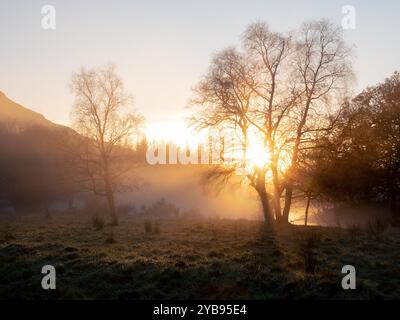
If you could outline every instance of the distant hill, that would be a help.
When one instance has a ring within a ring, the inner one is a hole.
[[[74,154],[74,148],[78,149],[80,144],[86,139],[74,130],[66,126],[56,124],[46,119],[43,115],[28,109],[6,97],[4,93],[0,92],[0,216],[1,214],[1,202],[10,203],[17,212],[39,212],[45,207],[52,203],[71,199],[73,195],[82,192],[82,182],[76,183],[74,177],[78,176],[78,168],[71,165],[71,158]],[[131,161],[136,161],[136,156],[132,150],[121,147],[115,148],[114,152],[121,152],[125,156],[127,152],[132,152]]]
[[[0,92],[0,200],[7,200],[17,209],[25,208],[34,206],[36,210],[48,202],[66,193],[65,188],[59,181],[65,181],[65,176],[68,169],[63,148],[66,141],[71,137],[78,136],[76,132],[70,128],[56,124],[46,119],[43,115],[28,109],[6,97],[4,93]]]
[[[47,127],[53,127],[57,126],[57,125],[48,120],[42,115],[38,113],[28,109],[16,103],[8,98],[4,93],[0,91],[0,124],[15,124],[21,126],[35,126],[37,125]]]

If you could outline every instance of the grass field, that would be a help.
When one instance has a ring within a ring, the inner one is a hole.
[[[270,232],[259,222],[239,220],[159,220],[151,222],[127,217],[123,218],[117,227],[105,226],[96,230],[90,218],[65,217],[53,218],[49,221],[41,217],[27,217],[12,222],[2,221],[0,226],[0,298],[45,299],[285,299],[400,299],[400,236],[394,232],[377,236],[357,228],[348,230],[332,228],[298,227]],[[46,290],[41,289],[41,267],[47,264],[55,265],[57,272],[57,290]],[[347,264],[354,265],[357,272],[357,290],[343,290],[341,286],[341,268]]]

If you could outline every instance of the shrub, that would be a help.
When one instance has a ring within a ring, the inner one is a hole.
[[[134,204],[126,203],[128,204],[122,204],[118,206],[117,212],[121,215],[125,215],[132,214],[136,213],[136,208]]]
[[[171,218],[175,217],[175,218],[180,216],[180,209],[177,207],[172,203],[168,202],[164,199],[162,199],[157,202],[147,207],[143,205],[141,208],[141,212],[142,214],[152,218],[159,217],[167,217]]]
[[[320,244],[321,238],[320,234],[316,233],[317,232],[312,232],[307,235],[301,240],[300,245],[300,252],[303,259],[304,265],[304,271],[309,274],[315,274],[315,270],[318,263],[318,259],[317,259],[315,251],[318,247]]]
[[[151,222],[150,220],[146,220],[144,224],[144,228],[146,233],[151,233],[156,234],[160,233],[160,229],[159,224],[158,222]]]
[[[203,230],[203,226],[204,227],[202,223],[200,222],[196,224],[196,229],[200,231]],[[236,225],[235,226],[236,228]]]
[[[15,236],[10,232],[5,232],[4,237],[3,236],[4,241],[7,241],[5,242],[16,240]]]
[[[144,224],[144,228],[146,233],[152,233],[153,229],[152,222],[148,220],[146,220]]]
[[[116,243],[116,240],[114,239],[114,235],[112,232],[108,234],[106,239],[105,242],[107,244],[112,244]]]
[[[93,217],[92,222],[93,226],[95,230],[101,230],[103,229],[105,224],[103,219],[96,216],[97,217]]]
[[[353,238],[353,239],[361,235],[362,231],[362,229],[360,225],[358,224],[353,224],[348,227],[348,232],[351,238]]]
[[[367,228],[367,232],[377,240],[383,239],[382,238],[389,225],[387,221],[383,219],[377,218],[376,219],[370,220],[368,223]]]
[[[215,240],[217,239],[217,232],[216,228],[214,224],[213,223],[210,227],[210,230],[212,235],[212,239]]]

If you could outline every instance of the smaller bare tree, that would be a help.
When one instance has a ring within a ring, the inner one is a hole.
[[[123,81],[116,75],[114,65],[110,64],[103,67],[90,70],[83,68],[77,73],[72,74],[71,91],[75,95],[75,99],[71,116],[73,121],[74,128],[84,137],[79,140],[79,145],[74,148],[76,164],[79,168],[82,178],[82,183],[90,190],[99,196],[105,197],[109,207],[109,211],[113,225],[118,224],[115,203],[115,193],[121,189],[121,177],[130,167],[127,157],[130,153],[129,145],[134,135],[138,133],[143,120],[142,116],[136,113],[130,113],[125,110],[132,98],[124,91]]]

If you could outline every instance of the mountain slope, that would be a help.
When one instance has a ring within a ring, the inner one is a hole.
[[[44,205],[54,201],[68,192],[69,180],[66,179],[66,172],[70,172],[64,149],[67,142],[79,134],[67,127],[55,124],[48,120],[42,115],[26,108],[12,101],[0,92],[0,200],[8,201],[17,212],[41,211]],[[0,204],[0,217],[1,215],[1,202]]]
[[[53,127],[57,126],[57,125],[48,120],[42,115],[26,108],[16,103],[8,98],[4,93],[0,91],[0,124],[17,124],[20,126],[30,126],[37,125],[47,127]]]

